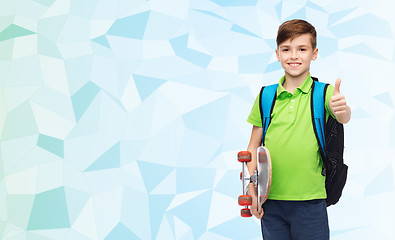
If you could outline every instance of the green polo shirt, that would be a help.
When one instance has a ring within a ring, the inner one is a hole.
[[[271,116],[272,119],[266,134],[265,141],[265,145],[269,150],[272,162],[272,181],[271,190],[268,198],[275,200],[303,200],[322,199],[326,198],[325,181],[325,177],[321,175],[322,168],[322,164],[318,143],[316,139],[312,123],[310,104],[312,80],[310,74],[299,88],[295,90],[293,94],[285,90],[282,86],[286,77],[280,78],[275,106]],[[259,95],[258,95],[247,121],[255,126],[262,127],[259,105]],[[325,104],[326,111],[333,116],[329,108],[329,101],[333,94],[334,87],[330,85],[327,89]]]

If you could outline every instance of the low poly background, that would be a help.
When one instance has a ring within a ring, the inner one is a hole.
[[[353,112],[351,122],[345,126],[345,161],[349,166],[349,175],[342,199],[337,205],[328,208],[332,239],[395,239],[394,219],[395,213],[394,167],[395,143],[394,79],[395,59],[395,18],[393,14],[395,2],[388,0],[368,1],[206,0],[0,0],[0,238],[10,240],[83,239],[260,239],[259,220],[241,218],[237,198],[241,193],[239,174],[241,167],[236,158],[237,152],[247,147],[251,129],[246,119],[261,86],[277,82],[284,73],[274,54],[277,27],[285,20],[296,18],[307,19],[318,31],[319,58],[312,64],[311,73],[322,81],[334,84],[336,78],[342,77],[341,90]]]

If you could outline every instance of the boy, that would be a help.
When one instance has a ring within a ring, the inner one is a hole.
[[[310,106],[311,88],[313,81],[310,75],[310,63],[317,58],[318,52],[316,45],[316,32],[314,27],[309,23],[303,20],[292,20],[283,23],[278,30],[276,55],[286,74],[280,79],[275,105],[271,117],[271,121],[265,137],[265,145],[270,151],[272,162],[272,180],[271,191],[267,201],[263,204],[263,213],[258,215],[256,197],[257,193],[252,183],[249,187],[249,192],[253,197],[252,214],[261,220],[262,234],[264,240],[279,240],[294,239],[312,240],[329,239],[329,230],[326,203],[325,176],[321,175],[323,165],[320,154],[312,123]],[[341,79],[337,79],[335,87],[329,86],[326,93],[325,110],[341,123],[347,123],[351,116],[351,109],[347,105],[344,97],[340,92]],[[247,165],[251,175],[256,169],[256,148],[261,145],[262,135],[262,124],[259,107],[259,94],[247,121],[253,125],[248,151],[252,152],[252,161]]]

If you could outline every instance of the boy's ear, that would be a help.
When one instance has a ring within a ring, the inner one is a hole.
[[[315,48],[313,51],[313,56],[312,60],[316,60],[318,56],[318,48]]]
[[[278,49],[276,49],[275,53],[276,51],[276,57],[277,55],[278,62],[280,62],[280,58]]]

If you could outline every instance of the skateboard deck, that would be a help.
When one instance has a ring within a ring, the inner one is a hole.
[[[257,185],[258,189],[258,213],[261,213],[263,204],[267,199],[270,192],[271,183],[272,179],[272,170],[270,154],[267,148],[265,147],[260,146],[257,150],[257,165],[258,173],[257,171],[258,177],[257,179],[258,183]]]
[[[257,148],[257,169],[251,177],[247,167],[247,163],[251,161],[251,153],[247,151],[242,151],[238,153],[238,161],[242,163],[242,171],[240,174],[240,178],[242,181],[243,195],[239,196],[238,200],[240,206],[245,206],[241,211],[241,217],[250,217],[252,216],[249,208],[252,204],[252,197],[248,193],[248,185],[252,182],[257,189],[258,196],[257,199],[258,204],[257,209],[258,213],[262,213],[262,204],[266,201],[270,191],[271,183],[272,179],[271,162],[270,153],[266,147],[261,146]]]

